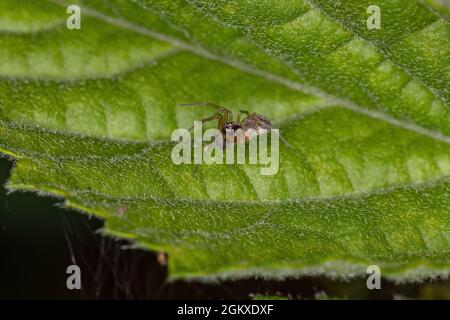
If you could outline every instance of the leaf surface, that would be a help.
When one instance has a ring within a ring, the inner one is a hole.
[[[364,274],[368,265],[379,264],[385,277],[414,280],[432,276],[447,276],[450,269],[450,215],[449,210],[450,136],[449,114],[450,62],[450,23],[420,1],[377,1],[383,12],[382,30],[366,31],[367,1],[180,1],[146,0],[82,1],[82,30],[68,30],[65,25],[65,2],[54,0],[37,7],[34,1],[2,1],[0,14],[0,151],[19,160],[7,186],[12,190],[33,190],[65,198],[68,206],[105,218],[106,233],[136,240],[141,247],[168,252],[171,277],[240,277],[257,274],[270,277],[312,274],[346,277]],[[258,165],[202,165],[196,174],[192,165],[175,166],[169,158],[174,144],[168,141],[173,129],[191,126],[193,121],[211,115],[211,109],[176,107],[180,102],[209,101],[270,116],[290,145],[280,145],[280,170],[276,176],[262,176]]]

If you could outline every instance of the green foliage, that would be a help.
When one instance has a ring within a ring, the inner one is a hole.
[[[450,114],[450,23],[417,0],[376,1],[382,10],[382,30],[366,30],[367,8],[373,1],[300,1],[144,0],[82,1],[82,30],[67,30],[64,0],[44,2],[6,0],[0,4],[0,151],[19,160],[7,187],[12,190],[33,190],[66,198],[67,206],[105,218],[105,232],[134,240],[141,247],[168,252],[171,277],[239,277],[257,274],[270,277],[310,274],[347,277],[364,274],[369,264],[380,264],[384,276],[398,280],[415,280],[432,276],[448,276],[450,268]],[[175,166],[169,158],[173,144],[168,141],[172,131],[211,114],[209,109],[176,107],[180,103],[207,100],[268,115],[274,122],[290,145],[280,145],[280,172],[274,176],[261,176],[256,165],[204,165],[194,174],[192,165]]]

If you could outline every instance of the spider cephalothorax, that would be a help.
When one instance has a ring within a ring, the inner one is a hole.
[[[228,123],[224,123],[223,127],[221,129],[219,128],[222,133],[222,134],[226,134],[226,131],[229,130],[236,131],[236,130],[241,128],[241,127],[238,123],[232,122],[226,122]]]

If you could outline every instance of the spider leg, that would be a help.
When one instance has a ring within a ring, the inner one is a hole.
[[[199,120],[203,123],[217,119],[218,119],[218,129],[220,132],[223,126],[223,115],[219,113],[213,114],[215,115]],[[196,164],[193,170],[193,174],[194,176],[199,168],[200,164]],[[195,125],[192,126],[192,127],[187,130],[190,131],[194,128]],[[208,145],[207,147],[209,147]]]
[[[222,106],[209,101],[205,101],[207,102],[198,102],[182,104],[178,104],[178,106],[197,106],[204,105],[214,107],[217,109],[223,108],[221,109],[226,109],[226,108]]]
[[[242,114],[246,114],[248,118],[249,114],[249,112],[244,110],[239,110],[237,117],[237,123],[239,123],[240,125],[241,121],[240,119]]]
[[[192,172],[192,176],[193,174],[195,176],[198,169],[199,169],[200,165],[201,164],[196,164]]]
[[[215,115],[199,120],[203,123],[217,119],[218,119],[218,130],[222,131],[221,130],[223,126],[223,122],[224,118],[222,114],[218,113],[214,114]],[[194,126],[196,125],[194,125],[187,130],[190,131],[194,128]]]
[[[282,142],[289,148],[292,148],[292,146],[281,134],[281,132],[279,132],[279,137]]]
[[[217,111],[224,114],[224,122],[227,122],[232,121],[233,118],[232,113],[229,109],[220,105],[216,104],[212,102],[207,101],[205,102],[197,102],[185,104],[178,104],[178,106],[207,106],[215,108]]]

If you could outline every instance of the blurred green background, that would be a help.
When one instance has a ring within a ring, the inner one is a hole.
[[[5,158],[0,158],[0,181],[2,185],[0,192],[0,299],[197,299],[247,299],[254,295],[283,296],[295,299],[299,298],[314,299],[344,298],[351,299],[402,299],[409,298],[432,299],[450,299],[450,281],[437,281],[418,284],[397,285],[383,281],[381,290],[370,291],[366,288],[365,279],[357,279],[349,282],[335,281],[320,277],[308,277],[283,281],[274,281],[259,279],[250,279],[209,284],[192,281],[167,282],[167,269],[159,264],[154,253],[129,248],[129,243],[102,236],[98,231],[102,225],[101,221],[87,215],[61,208],[59,200],[28,193],[14,193],[7,195],[4,185],[9,177],[13,163]],[[67,290],[66,285],[66,268],[74,262],[81,267],[83,290]]]

